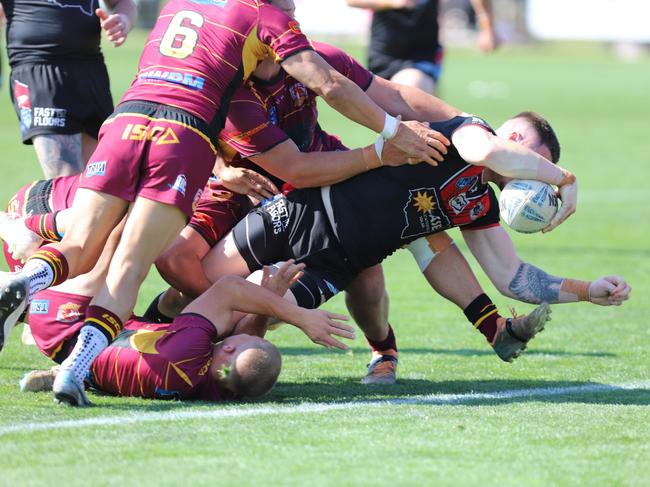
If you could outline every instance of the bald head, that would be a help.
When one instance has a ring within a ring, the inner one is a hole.
[[[230,367],[230,371],[225,379],[228,388],[236,394],[246,397],[259,397],[269,392],[277,381],[281,368],[281,357],[277,348],[266,340],[259,337],[250,336],[244,345],[238,347],[238,351]]]

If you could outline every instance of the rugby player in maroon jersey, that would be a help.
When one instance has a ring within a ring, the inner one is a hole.
[[[312,49],[294,19],[262,0],[215,0],[208,2],[189,0],[172,0],[163,9],[144,49],[136,78],[111,117],[101,127],[99,144],[84,172],[72,209],[72,223],[61,242],[45,246],[35,253],[18,274],[3,274],[0,298],[0,348],[19,316],[35,293],[89,270],[96,261],[110,232],[128,211],[127,223],[104,285],[92,301],[76,347],[63,364],[54,387],[55,396],[73,405],[81,401],[82,383],[92,361],[118,334],[134,306],[137,292],[153,261],[184,226],[210,174],[216,153],[216,136],[222,128],[232,93],[253,71],[260,60],[273,57],[288,72],[322,95],[333,107],[350,118],[371,128],[403,149],[403,154],[436,163],[445,145],[436,138],[440,135],[421,124],[400,122],[373,103],[362,90],[331,68]]]

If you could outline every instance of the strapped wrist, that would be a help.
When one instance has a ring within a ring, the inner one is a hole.
[[[381,158],[377,155],[376,143],[363,148],[362,151],[362,156],[365,166],[366,170],[371,170],[382,166],[382,162]]]
[[[590,290],[591,281],[585,281],[572,279],[564,279],[560,287],[560,291],[576,295],[579,301],[590,301],[590,295],[589,288]]]
[[[386,112],[384,126],[381,132],[382,137],[388,140],[393,138],[397,133],[399,126],[399,122],[398,118],[392,116],[387,113]]]

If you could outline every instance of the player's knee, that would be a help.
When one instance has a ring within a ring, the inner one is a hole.
[[[387,293],[383,279],[373,279],[369,277],[356,280],[346,291],[346,301],[350,302],[353,304],[363,304],[376,306],[382,303],[387,297]]]

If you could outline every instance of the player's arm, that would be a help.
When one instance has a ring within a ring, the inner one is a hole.
[[[276,317],[280,320],[294,325],[301,329],[313,342],[329,348],[334,347],[346,350],[347,346],[333,337],[354,338],[354,329],[343,322],[348,317],[320,310],[310,310],[299,307],[270,291],[262,287],[235,276],[226,276],[217,281],[210,289],[185,308],[184,313],[196,313],[204,316],[216,325],[220,336],[226,336],[232,333],[239,316],[237,312],[252,313],[260,315]]]
[[[349,6],[353,7],[370,9],[374,11],[379,11],[391,9],[414,8],[417,4],[417,0],[346,0],[348,5]]]
[[[577,180],[574,174],[569,171],[554,164],[534,151],[516,142],[496,136],[480,125],[466,125],[456,130],[452,136],[452,142],[461,157],[468,163],[486,167],[503,176],[518,179],[532,179],[559,186],[559,195],[563,204],[545,231],[552,230],[575,212],[577,201]]]
[[[196,297],[209,289],[212,284],[206,275],[201,261],[211,248],[199,232],[187,225],[167,250],[156,260],[155,264],[163,279],[174,288],[189,297]]]
[[[117,47],[123,44],[126,40],[128,34],[135,25],[137,18],[137,8],[133,0],[106,0],[104,4],[111,10],[110,14],[106,13],[103,9],[99,8],[95,11],[100,20],[101,27],[106,33],[108,39]]]
[[[461,231],[469,248],[496,288],[504,295],[523,302],[538,304],[543,302],[550,303],[561,303],[587,301],[601,305],[619,305],[628,298],[631,288],[621,276],[605,276],[593,281],[584,281],[551,275],[541,269],[523,261],[518,257],[512,240],[503,227],[494,226],[489,228]]]
[[[494,50],[498,47],[498,39],[497,39],[494,27],[494,19],[492,1],[490,0],[470,0],[475,13],[479,30],[478,47],[484,52],[490,52]]]
[[[392,82],[378,76],[374,76],[372,81],[366,92],[370,98],[382,108],[392,115],[401,115],[404,120],[415,120],[425,122],[440,121],[449,119],[459,115],[460,111],[440,99],[417,88]]]
[[[361,88],[333,68],[317,53],[311,50],[304,50],[296,53],[281,62],[283,69],[290,75],[319,95],[333,108],[346,117],[382,135],[403,152],[406,159],[410,157],[436,165],[436,157],[439,153],[434,144],[441,134],[418,122],[402,122],[388,114],[373,102]]]

